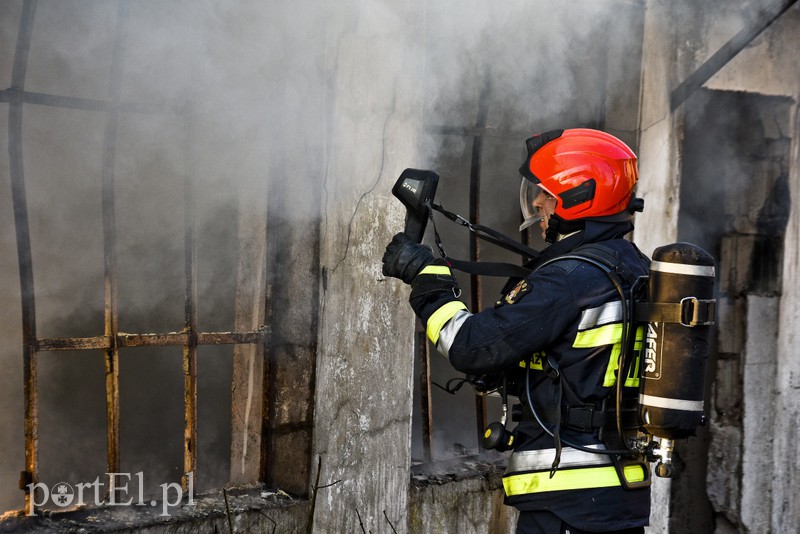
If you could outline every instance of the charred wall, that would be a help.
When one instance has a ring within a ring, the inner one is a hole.
[[[777,317],[782,285],[783,246],[790,209],[789,177],[791,146],[790,129],[792,100],[785,97],[771,97],[757,94],[701,90],[687,104],[682,165],[681,214],[678,231],[679,239],[697,243],[718,258],[718,283],[719,317],[716,342],[710,356],[707,401],[711,418],[694,443],[679,447],[676,455],[683,466],[672,487],[673,503],[683,513],[673,515],[673,529],[702,525],[703,530],[724,529],[723,524],[759,530],[769,525],[768,512],[771,492],[768,484],[774,427],[766,414],[772,409],[777,351]],[[750,486],[759,488],[755,497]]]
[[[324,161],[306,157],[324,144],[306,117],[320,117],[324,85],[317,63],[318,51],[305,43],[319,32],[319,19],[305,17],[306,3],[222,7],[214,2],[6,2],[0,14],[0,106],[3,112],[2,150],[3,254],[3,300],[9,313],[4,323],[0,360],[7,372],[2,375],[0,509],[22,508],[22,493],[17,487],[29,440],[23,434],[23,314],[20,304],[28,302],[39,339],[69,339],[76,350],[37,352],[38,424],[34,433],[37,475],[42,483],[87,483],[113,470],[144,474],[147,497],[162,483],[179,483],[186,465],[182,448],[196,454],[197,491],[264,479],[298,495],[307,494],[310,467],[319,265],[320,187]],[[106,333],[188,340],[201,332],[265,331],[273,319],[277,329],[269,347],[195,346],[197,437],[185,435],[184,388],[188,374],[181,346],[122,347],[118,353],[118,465],[106,459],[108,428],[106,350],[78,350],[78,345],[103,345]],[[32,291],[19,289],[27,271]],[[290,39],[283,36],[282,24],[294,27]],[[29,245],[31,262],[16,253]],[[12,216],[26,208],[28,219]],[[268,75],[281,67],[282,77]]]
[[[670,502],[666,518],[655,509],[654,526],[660,533],[696,529],[713,532],[781,531],[792,519],[794,497],[786,490],[795,470],[779,460],[797,419],[784,369],[780,368],[792,336],[787,328],[795,316],[793,236],[797,166],[797,87],[786,75],[800,67],[794,53],[799,12],[795,2],[731,3],[697,11],[693,2],[649,2],[646,28],[640,157],[642,176],[658,177],[654,184],[643,183],[647,209],[637,220],[636,240],[647,252],[660,241],[692,240],[717,257],[719,308],[707,393],[708,426],[677,450],[683,468],[672,484],[656,481],[657,500]]]

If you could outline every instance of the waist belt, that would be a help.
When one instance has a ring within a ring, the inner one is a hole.
[[[563,407],[561,411],[561,423],[562,427],[581,432],[592,432],[604,427],[608,419],[607,413],[600,408],[593,405],[585,405],[583,406],[577,406]],[[554,425],[557,415],[557,411],[552,408],[547,408],[543,410],[546,422]],[[530,410],[524,410],[524,413],[529,414]]]
[[[561,426],[579,432],[592,432],[610,426],[614,426],[616,418],[615,411],[601,408],[593,405],[582,405],[578,406],[561,407]],[[623,404],[622,417],[622,425],[624,429],[635,429],[639,427],[638,414],[638,408],[636,404],[632,404],[626,399]],[[543,410],[546,422],[553,424],[556,418],[556,409],[548,408]],[[523,413],[533,419],[529,409],[523,405]]]
[[[584,406],[570,407],[562,411],[563,416],[562,424],[566,427],[578,431],[587,432],[604,427],[607,420],[607,413],[592,405],[590,406]]]

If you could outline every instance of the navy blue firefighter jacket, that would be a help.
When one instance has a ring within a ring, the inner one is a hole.
[[[548,510],[576,528],[592,531],[629,528],[649,524],[650,488],[624,489],[608,455],[590,453],[564,445],[560,451],[557,469],[552,473],[556,449],[555,439],[535,419],[527,404],[526,377],[539,418],[552,423],[560,402],[562,414],[567,412],[577,396],[582,404],[600,409],[604,399],[615,396],[622,325],[622,304],[619,293],[603,269],[584,261],[566,258],[540,265],[589,243],[597,243],[616,254],[620,262],[635,276],[648,275],[649,259],[623,236],[633,228],[630,223],[586,222],[586,229],[550,246],[532,263],[533,272],[524,278],[510,281],[496,305],[473,314],[456,298],[455,279],[442,259],[424,268],[412,285],[411,304],[426,326],[428,336],[458,371],[471,375],[507,373],[509,394],[516,395],[524,408],[522,420],[516,428],[514,448],[503,479],[507,503],[523,511]],[[563,424],[559,430],[563,441],[591,448],[604,448],[596,428],[576,428]],[[571,403],[559,389],[558,380],[548,377],[548,359],[560,372],[573,393]],[[630,474],[632,482],[645,478],[641,469]],[[637,380],[635,373],[629,373],[633,382]]]

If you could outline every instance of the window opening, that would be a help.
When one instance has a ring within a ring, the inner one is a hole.
[[[478,98],[478,108],[474,126],[428,125],[427,132],[440,142],[449,137],[457,137],[462,139],[468,151],[469,170],[468,175],[468,217],[471,222],[481,223],[481,188],[482,166],[484,159],[484,146],[487,138],[491,137],[518,144],[524,135],[517,132],[510,132],[489,126],[488,121],[491,96],[491,79],[488,71],[483,79]],[[450,367],[446,374],[447,378],[439,378],[435,369],[439,367],[438,362],[431,362],[432,358],[441,357],[433,346],[428,341],[421,323],[417,321],[415,344],[415,357],[417,362],[421,408],[421,430],[423,461],[427,463],[444,458],[437,458],[436,446],[439,429],[435,428],[433,388],[435,383],[441,385],[450,377],[457,377],[462,375]],[[490,418],[499,407],[484,395],[474,394],[474,439],[464,444],[468,450],[471,445],[479,443]],[[485,283],[480,276],[471,274],[467,277],[469,288],[468,304],[471,310],[481,310]],[[468,253],[470,261],[480,261],[482,257],[481,245],[475,234],[469,232]],[[462,183],[450,184],[453,188],[466,185],[467,176],[456,175],[449,178]],[[462,401],[454,401],[446,407],[439,405],[437,409],[441,412],[451,409],[453,404],[461,403],[460,411],[469,409]],[[451,169],[434,169],[445,174],[451,174]],[[447,205],[448,199],[443,196],[436,200]],[[440,184],[440,189],[446,189],[447,184]],[[458,234],[460,240],[464,234]]]
[[[185,207],[184,256],[185,295],[183,328],[180,332],[158,333],[126,333],[119,330],[117,299],[117,236],[114,174],[118,123],[121,114],[134,113],[143,114],[169,112],[156,105],[125,102],[120,99],[129,2],[118,2],[117,19],[112,54],[111,88],[109,100],[86,99],[25,91],[25,78],[37,3],[33,0],[23,3],[13,65],[11,88],[0,91],[0,101],[9,103],[8,135],[10,176],[21,288],[25,461],[19,483],[25,494],[25,509],[33,512],[31,486],[38,481],[38,405],[37,356],[40,352],[99,350],[104,352],[107,426],[107,473],[120,473],[120,455],[119,355],[122,348],[175,346],[183,348],[184,414],[183,472],[181,484],[185,492],[197,465],[197,348],[203,345],[254,345],[263,347],[266,354],[271,337],[270,328],[263,325],[256,329],[228,332],[199,332],[197,322],[197,247],[195,215],[197,209],[191,173],[186,172],[183,186]],[[92,337],[41,338],[37,336],[36,307],[28,209],[23,162],[23,107],[27,104],[106,113],[102,158],[102,214],[104,261],[104,334]],[[264,386],[263,395],[264,410],[259,469],[259,479],[264,481],[269,449],[266,433],[270,399]],[[264,357],[264,377],[268,376],[268,358]],[[264,308],[269,308],[268,298]]]

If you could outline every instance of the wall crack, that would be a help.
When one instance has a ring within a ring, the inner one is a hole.
[[[347,238],[344,251],[342,256],[331,270],[330,273],[335,273],[339,267],[347,258],[348,253],[351,240],[353,223],[361,205],[365,198],[374,191],[380,182],[384,169],[386,157],[386,135],[389,123],[391,118],[394,114],[396,109],[396,94],[394,94],[392,100],[392,108],[388,113],[385,120],[383,128],[381,159],[378,173],[375,181],[369,189],[361,195],[356,204],[355,208],[348,224]]]

